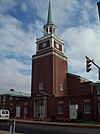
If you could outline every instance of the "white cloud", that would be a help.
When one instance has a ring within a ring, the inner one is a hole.
[[[53,21],[57,26],[60,25],[64,24],[66,20],[68,24],[70,20],[69,18],[74,14],[76,13],[74,13],[76,9],[77,9],[79,4],[79,0],[73,0],[75,1],[71,0],[62,0],[64,1],[58,0],[53,0],[51,1],[52,17]],[[45,23],[47,22],[48,8],[49,1],[42,0],[38,0],[37,2],[37,0],[33,1],[34,0],[29,0],[30,5],[32,5],[33,9],[35,9],[37,16],[38,16],[43,19]]]
[[[87,76],[85,72],[85,56],[89,56],[90,58],[95,60],[95,61],[99,66],[100,62],[100,39],[99,37],[100,33],[100,29],[99,25],[94,25],[94,27],[81,27],[83,26],[78,27],[74,27],[66,29],[66,30],[62,35],[64,42],[65,40],[65,45],[67,44],[66,50],[65,51],[66,55],[69,59],[69,71],[74,72],[81,75],[82,73],[82,75],[88,77],[86,78],[91,78],[93,80],[97,80],[95,72],[95,70],[90,72],[90,76]],[[93,76],[94,73],[94,78]]]
[[[52,13],[53,19],[55,23],[55,24],[59,25],[63,25],[71,23],[70,22],[70,18],[74,16],[79,5],[79,4],[78,0],[73,0],[75,1],[71,0],[63,0],[63,2],[60,0],[54,0],[56,1],[52,1]]]
[[[4,56],[4,54],[6,55],[12,52],[17,56],[17,55],[20,56],[25,56],[25,55],[29,56],[35,52],[35,35],[30,31],[24,31],[21,27],[21,22],[10,16],[0,16],[1,20],[0,36],[0,44],[1,48],[0,51]]]
[[[12,0],[0,0],[0,13],[4,13],[8,11],[10,9],[11,9],[17,5],[16,1]]]
[[[11,89],[12,88],[13,88],[18,91],[25,91],[30,93],[30,78],[31,78],[30,76],[26,76],[22,75],[18,72],[22,67],[22,69],[25,68],[29,68],[28,65],[25,65],[21,63],[14,59],[6,59],[2,62],[0,62],[0,83],[1,87],[0,85],[0,90],[7,91]]]
[[[30,84],[31,86],[30,80],[31,82],[30,77],[32,76],[28,75],[22,75],[20,72],[21,69],[26,69],[31,70],[31,64],[27,64],[29,65],[23,63],[24,59],[25,58],[30,57],[30,61],[31,63],[31,58],[32,54],[34,54],[36,50],[35,41],[36,38],[33,32],[29,30],[28,31],[24,30],[21,26],[22,26],[22,23],[16,19],[8,15],[6,16],[0,15],[0,52],[0,86],[0,90],[10,90],[8,89],[13,88],[16,90],[20,90],[30,92]],[[22,57],[23,55],[23,61],[18,61],[16,58]],[[13,57],[8,58],[6,58],[10,56],[10,55]],[[15,60],[14,58],[15,56]]]

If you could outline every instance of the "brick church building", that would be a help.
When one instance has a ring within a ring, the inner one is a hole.
[[[55,30],[56,32],[56,27],[52,21],[51,9],[50,2],[49,3],[48,13],[47,24],[43,26],[44,31],[44,35],[42,37],[38,38],[37,37],[36,48],[36,54],[32,56],[32,70],[31,91],[31,95],[19,92],[11,91],[9,93],[0,95],[0,108],[5,108],[9,109],[12,113],[12,116],[19,118],[25,118],[35,120],[55,120],[60,119],[65,120],[81,118],[82,119],[99,119],[100,121],[100,82],[95,83],[91,81],[89,81],[85,79],[80,76],[72,74],[68,72],[68,59],[64,54],[64,44],[62,40],[58,37],[56,35]]]
[[[68,72],[68,60],[66,56],[64,54],[64,44],[62,40],[58,37],[57,37],[55,33],[56,27],[52,21],[51,9],[50,2],[49,3],[48,13],[47,24],[43,26],[44,31],[44,35],[40,38],[37,39],[36,46],[36,54],[32,56],[32,79],[31,83],[32,109],[32,118],[37,119],[56,119],[54,118],[61,119],[74,119],[79,118],[92,119],[92,118],[96,119],[100,118],[100,96],[99,98],[100,83],[95,83],[86,80],[80,76],[72,74]]]

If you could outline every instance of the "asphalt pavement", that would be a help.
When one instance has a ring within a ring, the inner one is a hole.
[[[65,123],[59,122],[53,122],[41,121],[27,120],[16,119],[16,122],[18,122],[22,123],[20,122],[25,123],[37,124],[42,125],[50,125],[61,126],[65,126],[78,127],[83,127],[96,128],[100,128],[100,124],[91,124],[77,123],[69,123],[63,122]]]
[[[89,124],[73,123],[68,123],[52,122],[41,121],[25,120],[20,120],[16,119],[15,122],[16,120],[16,129],[15,129],[17,133],[15,134],[23,134],[21,133],[28,134],[39,134],[43,133],[44,134],[48,134],[46,133],[50,134],[52,133],[53,134],[57,133],[58,134],[100,134],[100,124]],[[6,123],[2,123],[0,124],[1,126],[0,125],[1,130],[7,130],[5,131],[0,131],[0,134],[10,134],[9,131],[9,126],[11,125],[12,119],[11,121]]]

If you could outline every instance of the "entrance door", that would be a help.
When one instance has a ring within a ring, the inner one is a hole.
[[[42,99],[38,99],[33,102],[35,103],[34,107],[35,105],[34,110],[34,117],[40,119],[44,119],[46,115],[46,106],[45,101],[47,100]]]
[[[73,104],[69,105],[69,118],[72,119],[77,119],[77,113],[78,105],[76,104]]]
[[[38,117],[39,119],[43,119],[44,117],[44,100],[39,100],[38,103]]]
[[[28,108],[26,107],[24,107],[24,118],[26,118],[28,113]]]

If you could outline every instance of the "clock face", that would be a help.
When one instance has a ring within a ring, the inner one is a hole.
[[[46,48],[50,46],[50,45],[49,41],[45,41],[47,42],[44,42],[40,44],[39,45],[39,50],[45,49]]]
[[[46,43],[43,43],[42,46],[44,49],[46,47]]]
[[[59,50],[62,51],[62,45],[58,43],[55,41],[54,42],[54,47]]]
[[[59,49],[59,45],[60,44],[56,43],[56,48]]]

